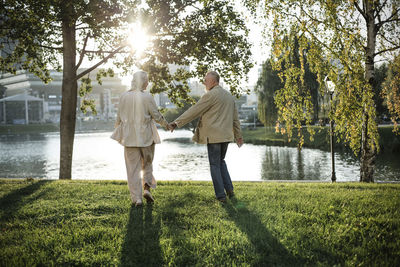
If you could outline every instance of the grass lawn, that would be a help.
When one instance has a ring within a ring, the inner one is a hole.
[[[195,266],[331,266],[336,265],[357,266],[400,266],[400,184],[318,183],[234,182],[236,197],[225,204],[221,204],[214,200],[213,188],[211,182],[160,182],[154,194],[157,203],[137,208],[130,205],[126,181],[33,181],[0,179],[0,266],[70,265],[89,266]]]

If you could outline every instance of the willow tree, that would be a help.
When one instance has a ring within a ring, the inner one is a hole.
[[[302,56],[302,63],[304,66],[304,74],[301,78],[297,79],[298,88],[307,93],[308,96],[311,97],[313,118],[312,119],[314,122],[318,120],[320,106],[319,104],[318,83],[316,79],[316,75],[310,71],[309,65],[305,56],[306,54],[306,49],[304,55],[299,55],[299,46],[296,34],[292,34],[294,37],[294,47],[287,47],[287,50],[280,52],[284,55],[284,59],[277,61],[273,58],[269,58],[263,65],[262,72],[258,80],[256,85],[258,97],[258,111],[260,119],[265,125],[277,125],[278,110],[275,102],[280,100],[281,90],[286,84],[285,74],[287,69],[295,69],[299,70],[301,67],[301,63],[300,56]],[[283,42],[288,42],[287,37]],[[292,82],[289,78],[288,83]],[[280,67],[276,66],[281,63]],[[289,56],[285,55],[288,53]]]
[[[258,100],[258,116],[261,122],[266,126],[275,126],[277,119],[277,109],[275,103],[274,104],[275,92],[283,87],[281,80],[278,75],[278,72],[272,68],[271,60],[270,62],[269,58],[262,66],[262,71],[259,77],[256,85]]]
[[[245,1],[250,8],[260,5],[266,17],[272,21],[273,28],[270,32],[273,40],[273,53],[276,69],[280,69],[280,62],[289,56],[288,47],[294,48],[294,38],[290,37],[294,29],[298,36],[300,46],[297,52],[301,55],[305,54],[311,69],[317,76],[323,94],[326,80],[334,81],[335,87],[334,99],[335,107],[334,113],[330,115],[336,124],[335,130],[340,140],[348,143],[355,153],[361,153],[360,182],[373,182],[374,164],[379,147],[376,114],[373,85],[375,74],[375,64],[377,60],[383,60],[393,57],[392,53],[400,50],[400,20],[399,16],[400,8],[400,0],[371,0],[353,1],[343,0],[322,0],[318,1],[310,0],[292,0],[288,1],[274,0]],[[300,128],[303,121],[310,125],[312,112],[310,96],[298,82],[304,83],[305,68],[303,59],[300,69],[292,66],[282,73],[286,80],[285,86],[278,94],[277,99],[279,120],[290,135],[293,126]]]
[[[251,67],[249,45],[247,41],[247,30],[242,19],[227,0],[208,1],[204,0],[150,0],[146,1],[124,0],[73,0],[69,1],[57,0],[3,0],[0,9],[0,31],[1,48],[4,55],[0,60],[0,70],[13,73],[20,69],[28,70],[46,82],[50,81],[49,68],[62,69],[63,75],[60,126],[60,160],[59,179],[70,179],[71,175],[78,89],[78,80],[83,79],[82,95],[91,89],[90,83],[91,79],[87,76],[94,69],[111,60],[120,68],[129,71],[134,66],[147,70],[154,84],[153,92],[167,91],[172,100],[178,103],[180,99],[188,99],[188,90],[187,79],[197,76],[201,77],[210,67],[220,71],[233,93],[240,93],[239,83]],[[128,43],[129,25],[139,25],[140,22],[151,37],[152,45],[139,56]],[[170,74],[168,67],[171,64],[194,67],[190,72],[186,67]],[[84,60],[90,65],[86,70],[78,72]],[[108,73],[99,71],[98,78]],[[86,100],[85,105],[93,106],[92,102]],[[62,57],[62,65],[58,62]]]
[[[389,64],[388,75],[385,80],[383,84],[383,89],[381,93],[384,99],[384,101],[391,115],[391,119],[395,127],[394,131],[399,132],[398,123],[400,119],[400,54],[398,54],[393,61]]]

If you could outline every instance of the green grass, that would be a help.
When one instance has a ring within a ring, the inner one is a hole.
[[[211,182],[161,182],[154,192],[155,204],[137,208],[131,206],[126,181],[36,181],[0,179],[0,266],[70,265],[89,266],[279,266],[331,266],[335,265],[352,266],[400,266],[400,184],[318,183],[287,183],[235,182],[236,198],[223,205],[214,200],[213,189]]]

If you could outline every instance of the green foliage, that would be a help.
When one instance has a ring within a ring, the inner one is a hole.
[[[0,32],[1,44],[5,54],[0,60],[0,70],[13,73],[20,69],[27,69],[46,82],[50,80],[48,69],[50,67],[61,69],[59,59],[63,54],[63,46],[62,21],[66,18],[73,24],[76,32],[76,51],[78,56],[77,71],[84,59],[97,63],[92,66],[98,66],[109,60],[126,72],[131,72],[133,65],[149,72],[150,79],[153,83],[152,94],[165,91],[174,103],[178,103],[181,99],[189,101],[189,88],[187,82],[188,78],[197,77],[202,78],[208,69],[213,69],[219,72],[233,93],[237,95],[241,94],[240,83],[252,66],[251,59],[250,45],[247,40],[248,30],[238,12],[234,10],[232,3],[228,0],[208,1],[201,0],[191,1],[171,0],[167,1],[149,0],[138,7],[140,1],[132,0],[113,0],[109,1],[99,0],[88,1],[78,0],[61,2],[34,0],[24,1],[6,0],[1,7],[2,28]],[[152,45],[141,55],[136,54],[127,43],[129,23],[140,21],[151,38]],[[169,68],[171,64],[182,66],[176,72],[170,73]],[[183,66],[193,66],[190,71]],[[78,74],[79,79],[87,73]],[[98,73],[98,78],[105,73]]]
[[[136,1],[125,1],[118,0],[104,1],[100,0],[88,1],[77,0],[73,1],[54,1],[31,0],[25,1],[5,0],[1,7],[2,28],[0,35],[4,56],[0,62],[0,70],[13,73],[20,69],[27,70],[33,73],[47,83],[50,79],[48,68],[53,68],[61,71],[60,58],[63,54],[62,20],[68,15],[70,22],[75,25],[78,40],[77,44],[84,46],[77,49],[82,59],[84,55],[88,54],[86,45],[89,38],[93,39],[100,51],[119,42],[121,38],[113,31],[124,24],[128,15],[133,15],[131,11],[127,11],[127,6],[134,5]],[[89,59],[94,59],[95,55],[89,55]]]
[[[95,266],[261,266],[374,266],[379,265],[396,266],[400,264],[400,212],[399,185],[394,184],[314,183],[235,183],[236,198],[228,200],[227,204],[221,205],[215,200],[212,182],[160,182],[153,194],[156,200],[155,204],[137,208],[130,205],[129,192],[125,181],[90,181],[0,180],[0,266],[68,265]]]
[[[262,69],[262,73],[259,77],[256,86],[258,98],[258,117],[263,124],[267,126],[271,126],[276,124],[277,118],[277,108],[274,102],[275,92],[283,87],[282,83],[280,79],[276,70],[273,70],[270,60],[267,60],[263,65]]]
[[[384,83],[383,88],[382,95],[384,98],[389,111],[392,114],[391,119],[395,126],[394,131],[399,133],[398,126],[398,120],[400,120],[400,55],[397,55],[395,59],[389,66],[389,70],[387,78]]]
[[[279,72],[279,75],[284,85],[281,89],[276,92],[275,99],[275,103],[278,108],[278,121],[276,127],[281,133],[286,133],[291,140],[294,126],[297,130],[297,136],[299,140],[299,147],[303,146],[304,140],[303,129],[302,124],[310,125],[313,122],[314,106],[312,99],[312,95],[318,95],[315,77],[313,83],[305,84],[306,72],[308,78],[311,74],[309,70],[305,55],[307,54],[308,46],[308,40],[303,36],[298,36],[296,29],[293,28],[288,35],[281,39],[275,38],[274,51],[273,68]],[[309,127],[306,129],[312,132],[312,128]]]
[[[324,94],[324,80],[326,76],[335,83],[336,87],[334,96],[335,112],[329,116],[336,122],[335,130],[340,141],[346,141],[356,154],[360,151],[361,145],[371,153],[377,149],[378,139],[375,102],[376,97],[373,87],[373,82],[375,78],[374,65],[376,56],[380,55],[390,59],[390,52],[398,50],[400,46],[399,39],[395,37],[400,35],[400,20],[398,16],[400,9],[399,1],[349,1],[244,1],[255,13],[257,5],[262,5],[266,17],[272,19],[273,57],[276,63],[275,69],[280,71],[283,60],[290,63],[291,51],[296,50],[293,30],[298,38],[298,52],[301,56],[306,50],[306,58],[312,72],[316,73],[318,81],[321,86],[321,94]],[[276,104],[280,110],[278,119],[290,136],[293,127],[300,128],[301,122],[310,123],[312,112],[310,94],[304,90],[305,61],[300,57],[300,68],[293,65],[288,65],[281,75],[286,78],[284,89],[279,92],[276,97]]]
[[[296,117],[295,110],[298,108],[290,103],[296,102],[296,94],[291,94],[287,96],[281,95],[287,90],[291,90],[295,92],[303,92],[307,97],[298,102],[303,102],[308,99],[307,105],[312,105],[311,113],[313,122],[318,121],[319,103],[319,93],[318,91],[319,85],[315,74],[310,71],[306,56],[307,49],[300,52],[298,38],[293,30],[290,37],[294,39],[292,48],[290,45],[282,46],[282,58],[275,61],[272,57],[263,64],[263,72],[259,78],[257,85],[259,100],[259,105],[258,107],[260,116],[264,119],[264,124],[270,126],[275,125],[279,128],[280,125],[277,117],[282,118],[282,113],[289,113]],[[298,76],[294,78],[292,76],[293,72],[296,72]],[[305,118],[299,121],[300,128]],[[304,75],[300,76],[302,67],[304,70]],[[283,40],[283,43],[288,44],[290,40]],[[287,132],[291,135],[291,130]]]
[[[216,1],[196,1],[184,3],[180,1],[147,1],[149,7],[143,10],[142,19],[149,22],[149,32],[157,37],[153,42],[153,49],[144,55],[142,61],[138,66],[149,72],[150,78],[154,85],[152,89],[153,94],[166,90],[169,98],[175,103],[181,98],[187,101],[189,90],[187,82],[189,78],[195,77],[202,79],[206,72],[211,69],[218,71],[228,85],[232,93],[237,95],[241,94],[239,83],[252,66],[250,58],[250,46],[246,40],[248,32],[243,20],[234,10],[231,1],[223,0]],[[168,62],[182,67],[172,75],[168,70]],[[186,5],[191,11],[184,15],[179,16]],[[182,66],[192,66],[191,71]]]
[[[87,112],[89,108],[91,112],[94,116],[98,113],[96,108],[95,101],[96,100],[90,99],[90,95],[93,89],[92,82],[90,78],[90,74],[88,74],[88,75],[81,78],[80,81],[81,83],[79,89],[78,94],[81,100],[80,107],[80,109],[85,115]],[[99,85],[102,85],[102,78],[105,77],[114,77],[115,74],[113,69],[110,68],[106,70],[104,69],[98,69],[96,75],[96,80]]]
[[[385,80],[387,80],[387,77],[389,69],[388,64],[385,63],[375,68],[375,77],[373,85],[374,95],[374,100],[376,107],[377,115],[379,119],[379,121],[383,120],[385,117],[389,119],[390,115],[387,106],[384,101],[383,93],[382,93]]]

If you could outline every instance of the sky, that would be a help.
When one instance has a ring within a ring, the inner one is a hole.
[[[249,84],[254,85],[257,81],[259,68],[261,68],[262,63],[266,60],[269,55],[270,51],[270,47],[267,40],[264,39],[262,35],[262,30],[261,26],[256,24],[253,22],[247,22],[250,30],[249,39],[252,45],[252,49],[251,49],[253,56],[254,66],[249,73]]]

